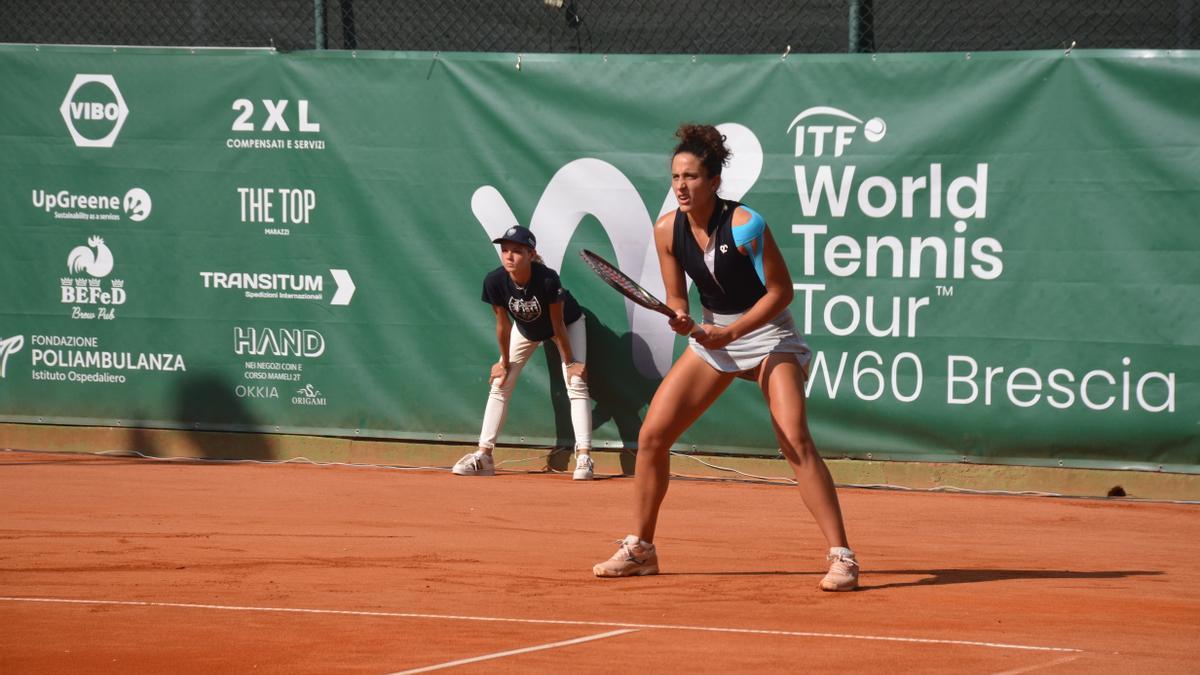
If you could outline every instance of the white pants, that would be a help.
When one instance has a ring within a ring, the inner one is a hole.
[[[523,367],[541,343],[527,339],[514,326],[510,335],[508,374],[503,387],[497,386],[496,381],[492,382],[484,414],[479,444],[481,448],[494,448],[497,437],[504,424],[508,409],[509,399]],[[576,449],[591,449],[591,412],[587,382],[582,378],[569,378],[564,363],[561,370],[570,403],[571,417],[575,438]],[[586,340],[585,319],[582,315],[578,320],[566,326],[568,339],[575,361],[586,362]]]

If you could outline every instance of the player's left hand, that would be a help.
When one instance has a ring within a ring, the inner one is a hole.
[[[733,341],[736,337],[728,327],[722,327],[710,324],[704,324],[702,333],[698,334],[695,338],[698,343],[708,349],[719,349],[723,348]]]
[[[587,377],[586,370],[586,363],[577,361],[566,367],[567,376],[569,380],[576,377],[586,381]]]

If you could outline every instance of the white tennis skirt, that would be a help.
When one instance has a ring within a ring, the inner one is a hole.
[[[811,351],[801,334],[796,330],[790,310],[786,309],[764,325],[720,349],[709,349],[701,345],[693,338],[689,338],[689,346],[701,358],[718,371],[730,373],[740,373],[754,368],[772,353],[794,353],[801,366],[806,366],[811,358]],[[744,314],[717,314],[704,309],[703,321],[718,326],[728,326]]]

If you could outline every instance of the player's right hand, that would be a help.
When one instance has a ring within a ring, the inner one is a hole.
[[[508,365],[502,362],[497,362],[492,366],[489,381],[492,385],[499,387],[503,387],[508,375]]]
[[[669,324],[673,331],[680,335],[690,335],[696,326],[694,320],[687,314],[682,312],[678,312],[675,317],[669,319]]]

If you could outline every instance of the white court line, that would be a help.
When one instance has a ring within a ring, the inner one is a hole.
[[[241,606],[143,601],[97,600],[53,598],[33,598],[0,596],[0,601],[125,606],[185,608],[253,612],[266,612],[377,617],[472,621],[642,629],[654,629],[795,637],[829,638],[923,644],[935,644],[1046,652],[1083,653],[1081,649],[943,639],[882,636],[854,634],[696,626],[661,624],[645,624],[621,622],[514,618],[391,612]]]
[[[1081,655],[1063,657],[1049,662],[997,673],[994,675],[1017,675],[1033,671],[1064,664],[1080,659]]]
[[[416,673],[420,673],[483,661],[531,652],[562,647],[616,636],[637,631],[633,629],[621,629],[600,634],[547,644],[484,655],[430,666],[393,673],[392,675],[408,675]]]

